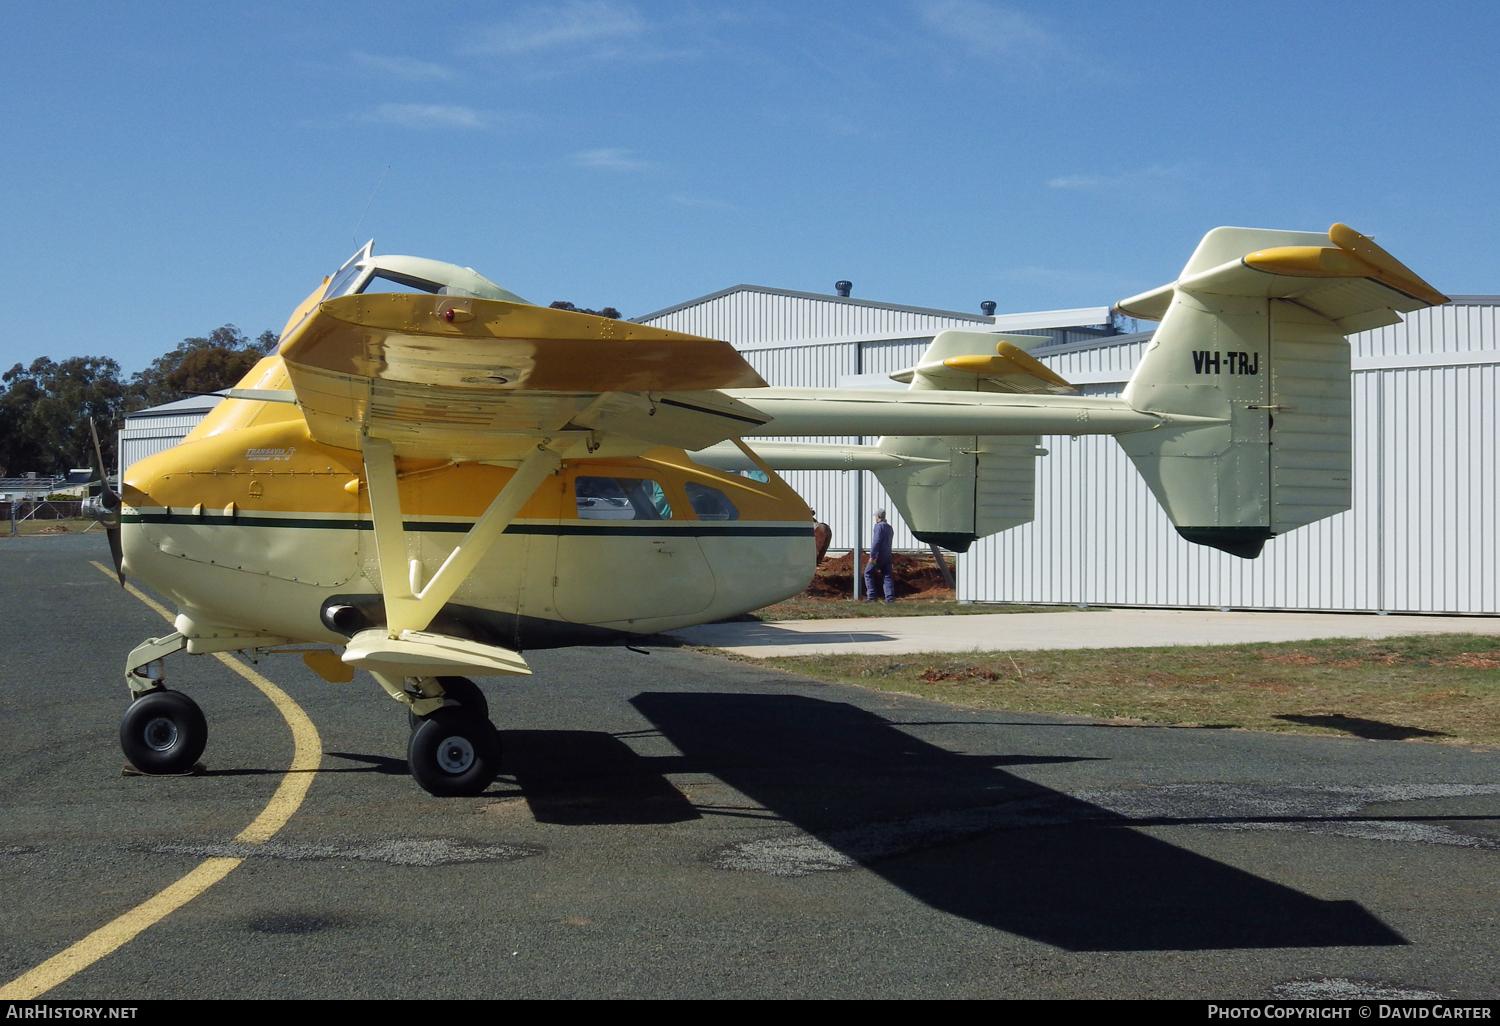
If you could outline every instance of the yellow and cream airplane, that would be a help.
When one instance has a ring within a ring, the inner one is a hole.
[[[498,739],[474,676],[529,674],[525,649],[614,643],[752,610],[801,592],[815,570],[811,512],[776,469],[873,469],[917,538],[955,549],[1033,518],[1034,466],[1041,434],[1115,434],[1185,539],[1253,559],[1268,538],[1350,507],[1350,356],[1345,334],[1399,321],[1399,314],[1448,300],[1368,239],[1338,224],[1326,234],[1219,227],[1203,238],[1178,281],[1117,304],[1121,313],[1162,323],[1121,397],[1085,396],[1028,353],[1038,336],[943,330],[916,366],[893,375],[907,390],[770,388],[730,344],[631,323],[534,306],[466,267],[361,249],[294,311],[278,345],[180,445],[133,464],[107,502],[117,572],[146,582],[177,606],[176,631],[135,648],[125,669],[133,699],[120,730],[125,755],[144,773],[184,772],[202,755],[208,728],[196,703],[164,685],[163,658],[177,652],[296,651],[327,681],[346,682],[362,669],[409,712],[411,773],[434,795],[478,794],[499,772]],[[756,440],[831,435],[881,436],[873,447]]]

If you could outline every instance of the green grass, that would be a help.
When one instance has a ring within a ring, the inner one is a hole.
[[[816,655],[766,658],[753,661],[806,676],[928,698],[970,708],[1076,715],[1117,722],[1233,727],[1271,731],[1500,745],[1500,638],[1478,635],[1423,635],[1379,640],[1341,640],[1226,646],[908,655]]]
[[[48,535],[70,533],[82,533],[93,525],[94,533],[102,535],[105,529],[90,517],[64,520],[39,520],[33,519],[17,522],[19,536]],[[0,539],[10,536],[10,521],[0,519]]]

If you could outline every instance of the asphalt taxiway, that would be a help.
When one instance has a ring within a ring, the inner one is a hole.
[[[321,739],[322,761],[296,813],[263,844],[234,840],[282,789],[296,749],[287,722],[262,691],[214,658],[174,656],[170,681],[202,704],[212,732],[201,777],[122,777],[116,731],[125,702],[123,655],[166,624],[89,563],[109,561],[101,538],[0,539],[0,575],[10,619],[1,655],[4,799],[0,806],[0,983],[20,977],[216,858],[244,860],[190,901],[57,983],[46,998],[270,997],[1353,996],[1495,997],[1500,987],[1500,753],[1433,744],[1107,725],[1060,717],[967,712],[931,702],[817,682],[681,649],[580,649],[528,654],[537,675],[484,682],[507,753],[507,773],[482,798],[437,800],[405,775],[405,714],[369,681],[327,685],[292,657],[267,657],[255,668],[305,710]]]

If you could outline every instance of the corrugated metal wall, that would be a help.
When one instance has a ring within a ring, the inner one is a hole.
[[[1412,314],[1405,323],[1353,336],[1354,498],[1352,510],[1271,540],[1259,560],[1246,561],[1181,540],[1113,438],[1050,436],[1042,443],[1053,455],[1039,460],[1035,522],[980,542],[960,560],[960,598],[977,601],[1410,612],[1500,613],[1500,548],[1495,540],[1500,521],[1500,428],[1494,411],[1500,376],[1500,308],[1489,298]],[[1121,344],[1081,349],[1045,358],[1062,376],[1094,382],[1085,391],[1115,395],[1120,387],[1102,379],[1127,377],[1146,342],[1122,337]]]
[[[1355,358],[1416,354],[1461,353],[1494,348],[1500,319],[1500,299],[1492,296],[1458,296],[1448,305],[1419,312],[1403,323],[1361,333],[1350,338]]]

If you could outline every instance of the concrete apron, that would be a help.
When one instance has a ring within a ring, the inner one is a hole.
[[[1473,633],[1500,637],[1500,617],[1462,616],[1416,616],[1288,612],[1232,612],[1193,610],[1113,609],[1038,613],[990,614],[707,624],[669,632],[687,644],[720,648],[753,657],[822,654],[898,654],[987,650],[1026,650],[1217,645],[1338,638],[1378,638],[1419,634]]]

